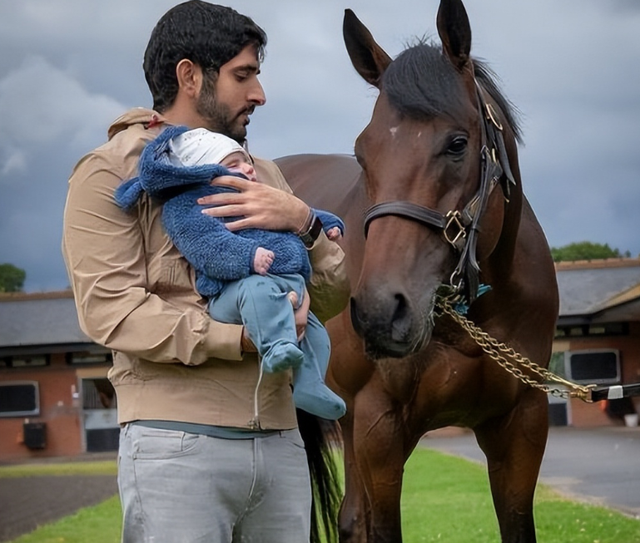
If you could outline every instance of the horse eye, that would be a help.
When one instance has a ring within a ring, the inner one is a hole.
[[[453,157],[458,158],[462,156],[467,149],[468,139],[464,136],[457,136],[450,142],[448,147],[446,153],[453,156]]]

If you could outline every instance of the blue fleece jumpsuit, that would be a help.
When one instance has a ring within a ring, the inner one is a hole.
[[[327,387],[324,381],[330,354],[330,342],[326,330],[315,316],[310,312],[304,338],[298,344],[292,305],[287,296],[289,292],[296,291],[300,303],[305,293],[305,284],[310,278],[311,268],[306,247],[294,233],[254,229],[246,229],[233,233],[226,228],[225,221],[202,214],[202,206],[196,201],[203,196],[233,190],[210,185],[210,180],[217,176],[231,174],[223,166],[212,164],[186,167],[173,165],[169,158],[169,141],[188,129],[180,126],[168,128],[146,146],[140,157],[139,176],[121,185],[115,192],[116,202],[125,209],[133,207],[143,190],[151,196],[163,199],[163,223],[170,238],[196,271],[196,286],[201,295],[210,299],[209,309],[212,317],[221,322],[243,324],[260,355],[263,370],[268,372],[281,371],[291,367],[294,371],[293,395],[296,406],[312,414],[331,420],[339,419],[347,411],[344,401]],[[254,255],[258,246],[273,251],[275,258],[266,277],[252,272]],[[344,225],[338,217],[325,211],[315,210],[326,230],[338,225],[344,232]]]

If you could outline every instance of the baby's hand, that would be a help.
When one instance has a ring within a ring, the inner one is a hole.
[[[275,256],[273,252],[262,247],[258,247],[255,254],[254,261],[253,265],[255,273],[262,275],[266,275],[268,271],[273,263]]]
[[[340,228],[336,226],[330,229],[326,232],[326,235],[330,241],[338,241],[342,236]]]

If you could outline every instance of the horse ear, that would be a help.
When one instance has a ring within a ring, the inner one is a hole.
[[[352,10],[346,8],[343,24],[343,35],[348,54],[355,69],[367,82],[379,88],[380,82],[380,78],[392,60],[387,54],[375,41],[372,35],[369,31],[356,16]]]
[[[444,52],[457,69],[461,70],[468,64],[471,46],[471,29],[467,13],[461,0],[441,0],[437,16],[437,28],[443,47]]]

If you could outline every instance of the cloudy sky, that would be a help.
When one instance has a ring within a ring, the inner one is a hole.
[[[588,239],[640,255],[640,2],[636,0],[466,0],[474,36],[472,54],[486,60],[501,78],[505,93],[522,111],[525,144],[520,151],[524,188],[553,247]],[[0,263],[9,262],[27,271],[26,291],[65,289],[69,285],[60,253],[61,223],[68,176],[77,159],[105,140],[108,123],[129,107],[151,105],[140,65],[150,32],[161,15],[176,2],[164,0],[112,0],[103,3],[84,0],[0,0]],[[267,94],[267,105],[255,111],[250,128],[250,146],[255,155],[272,158],[301,152],[350,153],[356,136],[367,123],[377,93],[354,72],[342,43],[341,28],[344,8],[352,8],[390,55],[395,57],[414,37],[435,36],[436,0],[231,0],[226,4],[254,18],[270,35],[261,79]]]

